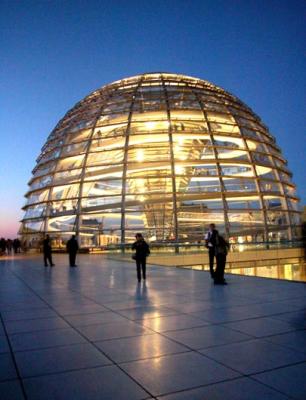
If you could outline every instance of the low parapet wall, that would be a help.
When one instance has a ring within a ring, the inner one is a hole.
[[[304,250],[300,248],[293,248],[291,249],[279,249],[263,250],[263,249],[240,252],[230,252],[227,257],[227,263],[233,265],[241,263],[254,262],[254,265],[260,262],[266,262],[275,260],[284,261],[292,259],[302,259],[304,255]],[[208,264],[208,252],[204,252],[191,254],[190,253],[184,254],[160,253],[154,254],[153,251],[148,259],[148,264],[171,266],[184,266],[193,265]],[[114,255],[109,255],[110,258],[115,259],[124,259],[132,261],[130,253],[129,255],[112,254]]]

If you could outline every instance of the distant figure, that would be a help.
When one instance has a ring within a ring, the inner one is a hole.
[[[76,267],[76,263],[75,265],[76,259],[76,255],[79,248],[78,243],[75,237],[75,235],[71,235],[73,236],[68,240],[66,247],[69,254],[69,259],[70,267]]]
[[[216,241],[215,249],[216,255],[216,261],[217,265],[216,270],[214,274],[214,284],[218,284],[225,285],[227,284],[224,278],[224,272],[226,263],[226,259],[229,248],[229,244],[222,236],[218,235],[217,234]]]
[[[7,250],[7,254],[11,254],[12,252],[13,243],[11,239],[7,239],[6,244]]]
[[[302,243],[304,251],[304,259],[306,262],[306,222],[303,222],[302,227]]]
[[[27,252],[28,247],[28,243],[27,240],[24,240],[22,246],[22,248],[23,252]],[[21,243],[20,241],[19,252],[21,251]]]
[[[209,225],[209,229],[206,235],[205,236],[205,244],[209,251],[209,263],[211,278],[214,279],[214,261],[215,255],[216,237],[218,236],[218,232],[215,228],[215,223],[214,225],[213,223]]]
[[[18,238],[16,239],[17,245],[17,252],[20,253],[21,253],[21,242]]]
[[[17,254],[19,246],[18,242],[20,243],[19,239],[15,238],[13,241],[13,249],[15,254]]]
[[[149,246],[144,239],[141,233],[137,233],[135,236],[136,240],[133,244],[131,249],[136,251],[134,256],[133,254],[132,258],[136,260],[137,276],[138,282],[141,282],[141,269],[142,271],[142,277],[145,281],[146,279],[146,259],[150,252]]]
[[[0,241],[0,253],[3,254],[5,253],[6,249],[6,240],[3,238],[1,238]]]
[[[48,261],[51,267],[54,266],[52,259],[52,250],[51,243],[49,235],[46,235],[45,239],[43,241],[43,251],[44,261],[45,267],[48,267]]]

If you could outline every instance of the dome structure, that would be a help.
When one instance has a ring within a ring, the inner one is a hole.
[[[49,233],[60,247],[71,234],[76,234],[82,247],[102,246],[118,244],[122,246],[133,241],[136,232],[142,232],[150,242],[184,244],[202,241],[208,224],[213,222],[233,243],[283,241],[295,239],[299,222],[298,201],[287,164],[274,138],[256,114],[236,97],[209,82],[188,76],[165,73],[148,73],[114,82],[95,91],[76,104],[59,122],[48,138],[37,160],[26,196],[25,212],[20,232],[27,241],[39,241],[45,233]]]

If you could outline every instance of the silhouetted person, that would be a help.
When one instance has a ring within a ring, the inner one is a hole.
[[[12,246],[13,244],[11,239],[7,239],[6,243],[7,253],[7,254],[11,254],[12,252]]]
[[[20,249],[21,245],[20,240],[17,238],[13,240],[13,247],[15,255],[16,253],[20,253]]]
[[[71,235],[73,236],[68,240],[66,247],[69,254],[69,261],[70,267],[76,267],[76,263],[75,265],[76,259],[76,255],[79,248],[78,243],[75,237],[75,235]]]
[[[141,270],[142,272],[142,277],[145,281],[146,277],[146,259],[150,252],[149,246],[144,239],[141,233],[137,233],[135,236],[136,240],[133,244],[131,249],[136,251],[134,256],[132,257],[136,260],[137,276],[138,282],[142,281],[141,280]]]
[[[224,272],[226,263],[226,259],[229,247],[229,246],[228,242],[222,237],[223,236],[217,235],[216,240],[215,250],[216,254],[216,264],[217,264],[215,273],[214,274],[214,284],[218,284],[225,285],[227,284],[224,278]]]
[[[52,250],[51,243],[49,235],[46,235],[46,237],[43,241],[43,251],[44,261],[45,267],[48,267],[48,261],[51,267],[54,266],[52,259]]]
[[[27,240],[24,240],[22,246],[22,250],[25,252],[27,252],[28,247],[28,243]],[[21,248],[21,243],[20,242],[19,253]]]
[[[209,251],[209,264],[211,277],[213,280],[214,276],[214,262],[215,254],[216,238],[218,234],[218,232],[215,228],[215,223],[214,225],[213,223],[209,225],[209,229],[206,235],[205,236],[205,244]]]
[[[6,240],[3,238],[1,238],[0,241],[0,250],[1,254],[4,254],[6,250]]]
[[[304,251],[304,259],[306,262],[306,222],[303,222],[302,227],[302,243]]]

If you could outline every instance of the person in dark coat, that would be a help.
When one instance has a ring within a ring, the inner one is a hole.
[[[17,252],[20,253],[21,251],[21,242],[17,237],[16,241],[17,245]]]
[[[18,250],[18,240],[16,237],[13,241],[13,245],[14,253],[17,254]]]
[[[7,239],[6,244],[7,250],[7,254],[11,254],[12,252],[13,245],[13,241],[11,239]]]
[[[137,275],[138,282],[141,282],[141,270],[142,272],[142,277],[145,281],[146,279],[146,259],[150,252],[149,246],[144,239],[141,233],[137,233],[135,236],[136,240],[133,244],[132,246],[132,250],[135,250],[135,255],[133,255],[133,259],[136,261]]]
[[[73,236],[68,240],[66,247],[69,254],[69,261],[70,267],[76,267],[76,263],[75,265],[76,259],[76,255],[79,248],[78,243],[75,237],[75,235],[71,235]]]
[[[208,249],[209,253],[209,263],[211,278],[214,279],[214,261],[215,255],[216,237],[218,236],[218,232],[215,228],[215,223],[214,225],[213,223],[209,225],[209,229],[205,237],[205,244]]]
[[[19,239],[17,238],[13,240],[13,246],[14,252],[15,254],[20,253],[21,248],[21,244]]]
[[[306,222],[303,222],[302,227],[302,243],[304,251],[304,259],[306,262]]]
[[[44,261],[45,267],[48,267],[48,261],[51,267],[54,266],[52,259],[52,250],[51,243],[49,235],[46,235],[45,239],[43,241],[43,251]]]
[[[216,253],[216,263],[217,265],[216,270],[214,276],[214,284],[218,284],[225,285],[227,284],[224,278],[224,272],[226,263],[226,259],[229,248],[229,244],[222,236],[218,235],[217,234],[216,241],[215,249]]]
[[[1,254],[4,254],[6,250],[6,240],[3,238],[1,238],[0,241],[0,250]]]

